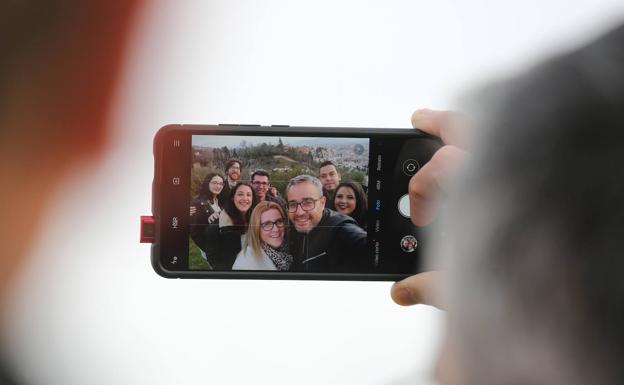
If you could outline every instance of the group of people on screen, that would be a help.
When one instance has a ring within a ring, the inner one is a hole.
[[[197,196],[192,199],[190,210],[190,234],[210,268],[221,271],[240,270],[319,272],[367,272],[374,267],[367,245],[366,219],[367,205],[366,194],[361,184],[353,181],[343,181],[336,165],[330,161],[322,162],[319,168],[319,178],[306,174],[296,176],[289,181],[282,196],[277,188],[271,185],[271,175],[266,170],[257,170],[252,173],[249,182],[241,180],[242,164],[239,159],[229,159],[225,165],[225,175],[215,172],[208,174],[204,179]]]

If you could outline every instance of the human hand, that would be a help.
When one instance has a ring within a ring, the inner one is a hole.
[[[432,157],[410,180],[408,188],[410,200],[410,214],[412,222],[418,226],[425,226],[431,223],[436,217],[439,203],[438,198],[447,178],[461,163],[466,154],[461,148],[465,146],[465,132],[462,128],[464,119],[459,113],[450,111],[437,111],[425,109],[414,111],[411,119],[413,127],[439,138],[443,141],[444,145],[434,153]]]
[[[218,220],[220,212],[214,212],[208,219],[208,223],[211,224],[217,220]]]
[[[414,112],[412,116],[412,123],[413,127],[440,138],[445,143],[433,156],[410,180],[408,189],[410,200],[410,214],[412,222],[418,226],[424,226],[429,224],[436,218],[439,203],[438,197],[443,188],[446,177],[455,170],[465,157],[467,153],[460,148],[465,146],[465,133],[462,129],[463,119],[457,112],[422,109]],[[417,274],[394,284],[391,289],[391,296],[395,303],[404,306],[419,304],[426,304],[441,308],[445,308],[439,297],[437,287],[444,273],[433,271]]]
[[[394,302],[403,306],[407,306],[421,304],[431,305],[441,309],[445,308],[438,294],[439,291],[437,287],[442,276],[442,273],[438,271],[430,271],[417,274],[400,281],[394,283],[391,289],[391,297]]]

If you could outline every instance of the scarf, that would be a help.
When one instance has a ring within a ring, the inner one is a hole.
[[[288,252],[287,248],[283,246],[278,249],[275,249],[263,243],[262,249],[271,260],[276,267],[280,271],[288,271],[293,261],[293,256]]]

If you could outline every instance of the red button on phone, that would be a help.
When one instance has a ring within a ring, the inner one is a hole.
[[[154,243],[155,239],[155,218],[151,216],[141,216],[140,219],[141,219],[140,238],[140,243]]]

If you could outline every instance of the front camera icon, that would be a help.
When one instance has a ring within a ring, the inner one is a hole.
[[[404,162],[403,161],[402,169],[405,174],[409,176],[412,176],[419,170],[420,166],[418,162],[413,159],[409,159]]]

